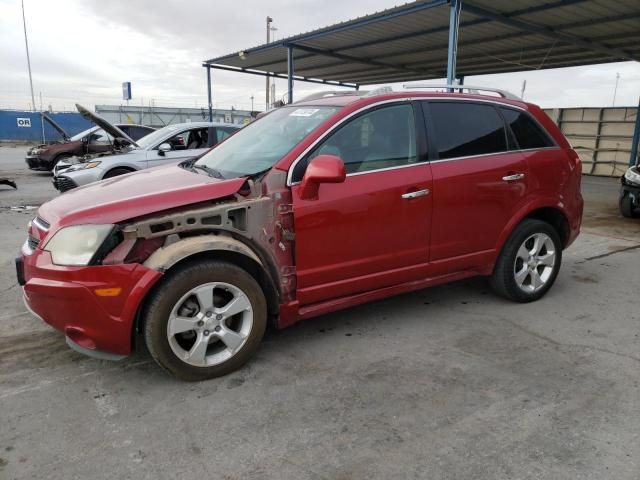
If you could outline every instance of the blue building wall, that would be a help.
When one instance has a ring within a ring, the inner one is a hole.
[[[40,113],[29,111],[7,110],[0,110],[0,140],[17,141],[31,141],[42,142],[42,122]],[[79,113],[71,112],[60,112],[58,113],[46,113],[66,131],[69,136],[72,136],[95,125],[81,117]],[[47,142],[60,140],[62,137],[58,132],[45,121],[45,139]],[[18,127],[18,120],[26,118],[30,119],[31,127]]]

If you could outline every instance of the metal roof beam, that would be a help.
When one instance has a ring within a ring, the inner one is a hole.
[[[535,66],[530,66],[516,61],[522,56],[523,48],[519,47],[511,49],[499,51],[492,55],[484,55],[484,59],[480,53],[473,53],[474,64],[480,65],[489,62],[501,61],[505,63],[509,63],[518,64],[526,68],[535,68]],[[555,59],[559,56],[573,55],[577,55],[581,53],[585,55],[593,55],[595,52],[585,50],[579,47],[562,43],[556,46],[556,52],[551,58]],[[526,48],[527,57],[527,61],[533,61],[541,60],[548,56],[550,45],[539,45]],[[415,68],[436,68],[442,64],[442,59],[433,59],[426,62],[416,62],[408,63],[407,66]],[[598,37],[599,41],[615,40],[623,38],[640,37],[640,32],[630,32],[623,34],[617,34]],[[570,49],[558,53],[557,47]],[[467,67],[470,63],[468,60],[464,63],[464,55],[461,60]],[[517,57],[511,61],[510,57]],[[532,52],[540,52],[533,55]]]
[[[382,43],[392,42],[430,34],[446,32],[450,29],[448,25],[447,26],[439,27],[423,30],[408,33],[385,38],[377,39],[341,47],[334,50],[341,52],[352,49],[370,46]],[[535,13],[551,9],[585,2],[586,0],[561,0],[557,1],[518,10],[504,14],[509,18],[526,14]],[[464,22],[460,22],[460,28],[474,26],[492,21],[486,18],[482,18]],[[466,7],[463,5],[463,13]]]
[[[359,63],[378,67],[389,68],[409,73],[430,74],[430,72],[417,71],[413,69],[406,68],[404,65],[392,64],[365,58],[361,58],[337,53],[329,50],[325,50],[298,44],[289,44],[297,49],[318,55],[321,55],[330,57],[353,63]]]
[[[387,12],[383,11],[379,13],[365,16],[361,18],[349,21],[343,22],[339,24],[303,34],[297,35],[283,39],[282,44],[286,44],[311,40],[319,37],[344,31],[391,19],[448,4],[450,0],[430,0],[432,1],[418,2],[393,8],[391,12]],[[273,43],[258,46],[250,49],[244,50],[247,54],[268,49],[274,47]],[[224,56],[204,61],[204,63],[210,63],[224,60],[238,55],[238,52]]]
[[[335,52],[343,52],[348,50],[370,46],[382,43],[392,42],[430,34],[446,32],[449,30],[449,25],[445,26],[421,30],[393,36],[358,43],[340,47],[332,50]],[[517,16],[545,11],[550,9],[563,7],[585,2],[586,0],[560,0],[558,1],[521,9],[504,15],[510,18]],[[490,22],[493,20],[485,18],[482,18],[460,23],[460,28],[473,26]],[[279,62],[266,62],[259,64],[253,65],[252,68],[258,68]],[[313,54],[299,56],[298,59],[310,58],[314,56]],[[307,41],[309,37],[297,39],[297,41]]]
[[[287,75],[278,73],[258,71],[255,70],[229,66],[224,65],[203,63],[203,67],[208,67],[212,69],[228,71],[239,73],[245,73],[254,75],[274,77],[284,79],[288,79]],[[358,84],[334,80],[326,80],[306,77],[304,76],[294,75],[292,80],[311,83],[332,85],[337,86],[341,86],[351,88],[356,88]]]
[[[606,45],[589,41],[579,37],[564,33],[554,29],[515,19],[510,18],[502,14],[465,2],[464,7],[464,11],[499,22],[517,29],[527,32],[543,35],[551,38],[605,54],[615,58],[630,60],[639,60],[635,56],[621,49],[616,48],[612,48]]]
[[[559,25],[555,30],[563,30],[571,28],[580,28],[602,23],[617,22],[617,21],[640,18],[640,13],[635,14],[619,15]],[[460,41],[458,45],[461,48],[468,45],[476,45],[480,42],[487,41],[491,42],[496,41],[507,40],[520,37],[524,35],[532,35],[536,32],[515,32],[494,37],[489,39],[481,40],[475,39],[468,41]],[[401,55],[419,53],[424,52],[424,48],[399,51],[378,56],[377,58],[381,59],[395,57]],[[344,65],[344,62],[330,62],[307,68],[310,70],[320,70],[333,67],[338,67]],[[436,44],[428,48],[435,51],[447,48],[447,43]],[[599,37],[597,41],[607,40],[615,38],[624,38],[624,35],[613,37]],[[275,61],[253,66],[253,68],[280,63],[280,61]],[[297,60],[315,56],[313,54],[296,57]],[[560,41],[557,46],[565,45],[569,42]],[[411,64],[407,66],[414,66],[415,62]],[[628,35],[634,35],[631,31]],[[548,48],[548,45],[543,48]]]

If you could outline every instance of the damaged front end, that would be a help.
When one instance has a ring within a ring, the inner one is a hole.
[[[290,322],[287,315],[280,316],[280,305],[294,301],[296,288],[295,280],[293,219],[290,189],[286,189],[286,173],[278,170],[273,170],[261,179],[247,179],[238,192],[228,197],[210,202],[193,205],[186,209],[179,209],[146,216],[120,225],[121,242],[101,261],[105,265],[138,263],[163,274],[188,258],[207,255],[216,255],[236,262],[250,271],[263,288],[266,295],[271,315],[278,318],[277,326],[283,327]]]

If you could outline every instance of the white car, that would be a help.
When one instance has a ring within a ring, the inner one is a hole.
[[[120,153],[111,155],[87,155],[83,157],[76,157],[66,162],[59,162],[54,171],[53,184],[61,193],[86,184],[143,169],[186,160],[200,155],[239,129],[240,125],[211,122],[193,122],[166,126],[123,148]],[[106,131],[109,124],[101,125]]]

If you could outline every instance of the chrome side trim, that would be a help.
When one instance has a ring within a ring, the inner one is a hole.
[[[433,160],[429,163],[433,164],[446,162],[453,161],[463,160],[473,158],[478,158],[490,156],[495,156],[516,153],[531,151],[537,151],[557,149],[560,150],[561,148],[557,146],[547,147],[531,149],[521,150],[511,150],[500,152],[496,152],[485,154],[467,156],[455,157],[444,159]]]

